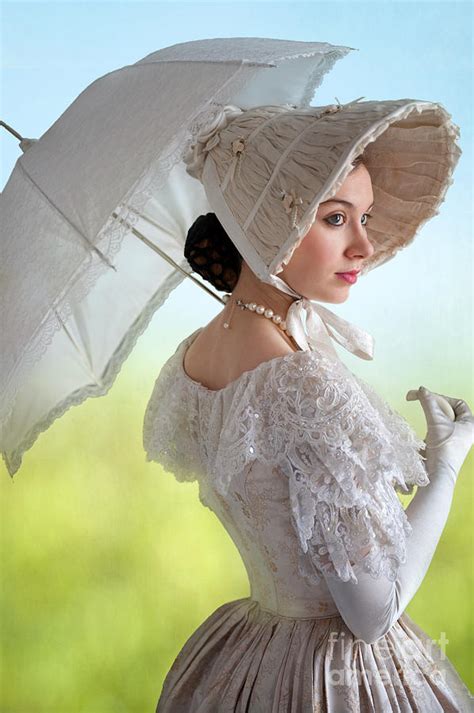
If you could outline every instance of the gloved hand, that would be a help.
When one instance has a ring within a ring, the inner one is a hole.
[[[327,576],[326,583],[339,610],[347,625],[355,635],[368,643],[372,643],[387,632],[399,618],[417,591],[430,565],[447,520],[452,502],[457,476],[474,440],[474,418],[465,400],[439,395],[422,387],[407,393],[406,400],[419,400],[425,413],[428,428],[423,455],[430,482],[424,487],[419,487],[405,511],[412,532],[407,541],[407,560],[399,569],[397,579],[393,582],[384,577],[376,580],[367,572],[357,572],[358,582],[343,582]]]
[[[421,454],[426,461],[425,463],[428,474],[432,476],[441,469],[449,473],[454,483],[474,441],[474,417],[467,403],[463,400],[434,393],[422,386],[418,390],[412,390],[407,393],[406,400],[420,400],[426,418],[428,429],[424,441],[426,445]],[[446,414],[450,412],[450,406],[453,410],[454,420]]]

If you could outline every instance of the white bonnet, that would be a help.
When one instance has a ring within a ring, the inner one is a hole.
[[[183,159],[188,173],[202,182],[209,202],[228,235],[251,268],[262,280],[272,283],[272,276],[281,271],[314,222],[319,203],[333,196],[351,170],[354,159],[363,152],[365,165],[371,176],[375,202],[372,220],[366,231],[375,249],[373,255],[364,262],[363,274],[390,259],[413,240],[420,227],[438,212],[461,152],[456,140],[460,132],[445,109],[438,103],[406,99],[361,102],[357,99],[346,104],[299,108],[289,104],[259,106],[244,110],[234,105],[217,106],[200,128]]]

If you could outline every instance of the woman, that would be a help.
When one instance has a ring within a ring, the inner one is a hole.
[[[360,272],[364,260],[374,253],[374,249],[367,235],[366,227],[371,217],[370,211],[374,202],[370,175],[360,157],[354,161],[354,169],[345,180],[343,186],[332,199],[320,204],[315,221],[291,259],[279,275],[288,284],[309,299],[332,303],[344,302],[349,296],[351,284],[355,284],[356,276],[348,280],[342,277],[343,273]],[[225,308],[199,334],[185,354],[185,371],[198,381],[213,389],[221,388],[245,371],[272,357],[282,355],[299,348],[292,336],[277,328],[272,320],[260,320],[246,310],[234,310],[237,296],[247,296],[249,302],[264,303],[276,314],[285,315],[295,299],[276,288],[259,280],[244,261],[238,260],[238,264],[227,266],[236,271],[240,269],[240,275]],[[230,325],[223,331],[224,324]]]
[[[156,460],[181,480],[198,479],[201,502],[215,512],[241,552],[250,580],[251,596],[226,603],[213,612],[188,639],[167,675],[156,713],[367,711],[472,711],[473,698],[442,650],[404,612],[423,580],[448,517],[458,473],[473,442],[474,418],[464,400],[436,395],[421,387],[406,397],[420,399],[429,429],[422,442],[402,417],[344,365],[334,347],[333,339],[361,358],[372,359],[372,337],[312,300],[338,304],[348,299],[355,271],[364,274],[406,246],[442,201],[459,154],[454,126],[441,106],[409,99],[320,108],[260,107],[243,112],[231,105],[223,108],[213,123],[202,129],[186,159],[188,173],[203,182],[216,213],[200,217],[190,229],[184,253],[194,270],[229,296],[224,309],[209,324],[187,336],[161,370],[145,413],[144,442],[148,460]],[[405,512],[395,491],[408,493],[420,486]]]

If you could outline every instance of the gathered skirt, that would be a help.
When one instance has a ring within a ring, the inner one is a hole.
[[[405,612],[385,635],[370,644],[356,638],[339,615],[317,618],[292,618],[266,611],[252,598],[243,598],[221,605],[198,627],[184,645],[166,676],[155,713],[392,713],[473,713],[474,698],[443,651]]]

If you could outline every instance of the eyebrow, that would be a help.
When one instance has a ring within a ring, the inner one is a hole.
[[[330,199],[321,203],[320,204],[320,205],[324,205],[328,203],[333,202],[339,203],[347,205],[351,207],[354,207],[354,205],[348,201],[341,199]],[[373,203],[369,206],[368,210],[370,210],[374,205],[374,203]]]

